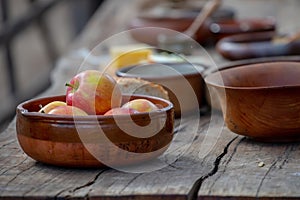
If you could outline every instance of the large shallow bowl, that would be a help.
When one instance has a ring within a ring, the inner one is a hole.
[[[253,64],[224,69],[206,76],[205,81],[212,96],[215,97],[220,104],[227,127],[235,133],[247,136],[261,141],[270,142],[287,142],[300,140],[300,81],[299,77],[300,73],[300,63],[296,62],[266,62],[268,63]]]
[[[44,105],[55,100],[65,101],[65,96],[55,96],[30,100],[20,104],[17,108],[17,137],[21,147],[26,154],[37,161],[54,165],[74,167],[98,167],[111,166],[109,167],[128,165],[150,160],[162,154],[168,147],[173,137],[173,133],[174,113],[172,104],[165,100],[149,96],[133,95],[132,97],[124,96],[123,100],[142,98],[147,99],[156,104],[160,105],[161,110],[149,113],[141,113],[129,115],[109,116],[95,116],[97,115],[75,117],[71,116],[63,116],[38,113],[39,105]],[[138,132],[138,127],[142,130]]]
[[[133,66],[129,66],[121,69],[116,72],[116,75],[120,77],[128,77],[141,78],[145,80],[153,82],[161,85],[168,91],[170,99],[174,106],[175,112],[175,116],[179,116],[184,113],[188,113],[194,111],[199,108],[202,104],[203,95],[204,87],[204,81],[202,77],[202,73],[206,68],[204,65],[200,64],[184,62],[178,63],[156,63],[139,65]]]

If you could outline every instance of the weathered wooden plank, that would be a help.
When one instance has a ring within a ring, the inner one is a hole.
[[[77,188],[90,182],[97,174],[102,172],[102,169],[95,170],[79,169],[69,169],[50,166],[39,163],[33,160],[24,154],[18,145],[17,141],[15,140],[9,145],[6,146],[1,149],[0,161],[1,159],[0,184],[0,197],[25,198],[31,199],[35,197],[38,199],[50,198],[54,198],[60,193],[65,190]],[[7,152],[7,154],[3,154],[3,152]]]
[[[216,148],[203,159],[199,159],[199,145],[201,144],[210,121],[210,117],[202,117],[198,135],[194,139],[192,145],[185,150],[188,150],[173,163],[163,169],[147,173],[126,173],[111,169],[72,169],[53,167],[38,163],[29,158],[19,149],[16,140],[9,145],[3,147],[5,152],[13,152],[10,154],[0,154],[0,160],[11,159],[13,163],[6,163],[7,168],[1,168],[1,191],[0,196],[5,197],[21,197],[30,199],[33,198],[48,198],[52,197],[63,198],[69,197],[80,198],[88,197],[93,198],[98,198],[121,197],[125,199],[134,196],[141,197],[145,195],[149,198],[157,199],[161,198],[178,199],[186,199],[194,183],[199,177],[204,176],[214,167],[212,164],[218,154],[222,153],[227,141],[233,139],[234,135],[228,133],[228,138],[219,138],[218,148]],[[181,138],[189,138],[188,135],[195,134],[190,131],[195,121],[191,119],[187,123],[185,127],[178,134],[185,134],[179,139],[173,141],[173,142],[186,145]]]
[[[158,199],[162,198],[167,199],[187,199],[190,191],[195,181],[202,176],[206,176],[214,167],[213,163],[218,155],[222,153],[224,148],[230,140],[236,137],[233,133],[228,133],[226,137],[219,138],[216,145],[216,148],[206,156],[203,160],[199,158],[199,146],[205,136],[206,129],[204,127],[195,139],[186,153],[180,157],[173,163],[163,169],[147,173],[126,173],[114,170],[108,170],[102,173],[91,185],[70,191],[70,190],[60,194],[62,198],[66,196],[79,197],[87,196],[91,199],[107,199],[115,197],[119,197],[122,199],[132,199],[134,195],[137,199],[145,196],[151,199]],[[188,128],[183,132],[179,134],[192,134]],[[206,121],[202,122],[208,126],[209,118],[205,118]],[[188,123],[193,124],[193,120]]]
[[[251,139],[241,138],[236,144],[231,146],[230,153],[224,159],[220,166],[220,169],[216,175],[207,180],[199,192],[199,196],[217,196],[254,197],[252,198],[261,197],[268,198],[279,197],[299,197],[300,193],[299,188],[300,174],[299,176],[300,168],[299,162],[300,152],[300,143],[284,144],[273,144],[261,143],[250,140]]]

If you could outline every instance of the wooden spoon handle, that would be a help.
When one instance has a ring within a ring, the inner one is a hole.
[[[196,18],[188,28],[188,29],[183,32],[185,34],[191,37],[193,37],[198,30],[205,21],[211,14],[214,11],[218,8],[221,3],[221,0],[209,0],[204,6],[202,10],[200,12]]]
[[[300,31],[295,33],[294,34],[282,37],[274,37],[272,41],[273,43],[284,44],[288,44],[296,41],[300,39]]]
[[[300,31],[296,33],[291,36],[287,39],[287,42],[290,43],[296,41],[300,39]]]

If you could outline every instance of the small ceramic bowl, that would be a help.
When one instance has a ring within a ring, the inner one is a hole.
[[[116,72],[116,75],[120,77],[130,77],[139,78],[162,85],[169,93],[170,101],[173,103],[175,111],[175,116],[178,117],[183,113],[188,113],[196,110],[194,108],[199,108],[202,104],[204,84],[204,81],[202,77],[202,73],[206,67],[200,64],[193,64],[185,62],[178,63],[159,63],[145,64],[133,66],[126,67],[121,69]]]
[[[300,62],[265,62],[267,63],[252,64],[236,67],[224,69],[210,74],[205,77],[205,81],[211,94],[220,103],[226,125],[232,131],[238,134],[247,136],[256,140],[268,142],[291,142],[300,140],[300,81],[299,77],[300,71]]]
[[[111,166],[109,167],[128,165],[134,164],[150,160],[162,154],[168,147],[173,137],[174,112],[172,103],[168,101],[155,97],[139,95],[123,96],[124,103],[133,99],[142,98],[147,99],[155,104],[159,105],[161,109],[148,113],[140,113],[128,115],[102,116],[93,115],[72,117],[74,116],[51,115],[37,112],[39,109],[39,105],[44,105],[55,100],[65,101],[65,96],[55,96],[30,100],[20,104],[17,108],[17,137],[20,145],[25,153],[32,158],[38,161],[45,163],[59,166],[76,167],[98,167]]]

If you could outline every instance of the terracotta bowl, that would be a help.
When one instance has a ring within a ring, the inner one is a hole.
[[[103,116],[98,116],[94,115],[77,117],[69,116],[63,116],[46,114],[37,112],[39,109],[39,105],[44,105],[55,100],[65,101],[65,96],[55,96],[30,100],[20,104],[17,108],[17,137],[21,147],[27,155],[36,160],[45,163],[59,166],[76,167],[88,167],[121,166],[134,164],[150,160],[162,154],[168,147],[173,137],[174,111],[171,103],[162,99],[149,96],[135,95],[131,97],[125,95],[123,99],[125,103],[130,99],[143,98],[148,99],[162,108],[158,111],[147,113],[141,113],[129,115]],[[139,132],[136,126],[142,130]],[[133,133],[139,136],[133,135]]]
[[[157,63],[126,67],[121,69],[116,72],[116,75],[120,77],[130,77],[141,78],[145,80],[160,84],[167,90],[171,101],[173,103],[175,111],[175,116],[178,117],[183,113],[188,113],[193,111],[202,105],[203,94],[204,90],[204,81],[202,77],[202,73],[206,67],[201,64],[193,64],[185,62],[180,63]],[[170,67],[171,70],[165,70],[164,66]],[[170,71],[173,69],[174,71]]]
[[[300,62],[266,62],[268,63],[252,64],[232,68],[228,68],[211,74],[205,77],[205,81],[211,94],[220,103],[226,125],[232,131],[238,134],[247,136],[254,139],[267,142],[281,142],[300,141],[300,81],[299,77],[300,71]]]

